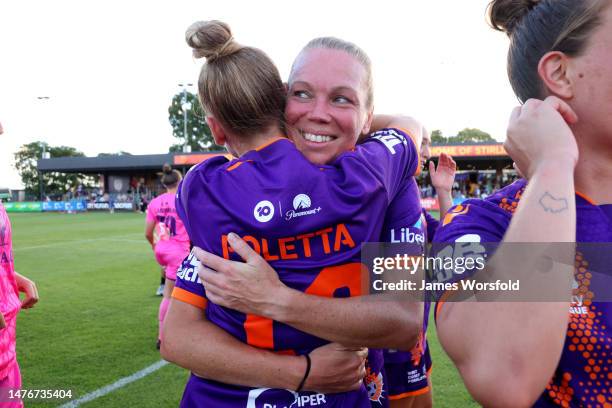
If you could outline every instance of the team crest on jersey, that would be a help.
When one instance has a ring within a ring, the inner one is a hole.
[[[293,209],[287,211],[284,218],[288,221],[294,218],[318,214],[321,210],[320,206],[313,208],[313,204],[311,198],[306,194],[302,193],[295,196],[292,202]]]
[[[368,366],[366,372],[366,376],[364,379],[364,384],[367,390],[370,401],[379,402],[380,404],[381,400],[383,391],[383,378],[382,373],[373,373]]]

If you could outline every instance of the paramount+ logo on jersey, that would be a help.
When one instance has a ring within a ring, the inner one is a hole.
[[[283,207],[280,201],[278,203],[280,211],[279,212],[279,216],[287,221],[306,216],[316,215],[322,211],[322,206],[315,206],[310,196],[304,193],[300,193],[293,198],[290,209],[283,213],[282,209]],[[274,204],[268,200],[260,200],[255,206],[253,210],[253,215],[256,220],[261,223],[266,223],[272,220],[276,213]]]
[[[311,198],[306,194],[299,194],[294,197],[292,204],[293,208],[285,213],[285,219],[288,221],[295,218],[305,216],[317,214],[321,211],[321,206],[314,207]]]

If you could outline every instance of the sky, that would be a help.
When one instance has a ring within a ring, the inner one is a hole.
[[[430,130],[439,129],[446,135],[453,135],[465,127],[481,128],[500,141],[504,140],[508,116],[517,102],[508,83],[506,71],[507,37],[486,25],[485,12],[488,0],[379,0],[375,1],[311,0],[301,2],[223,0],[156,2],[135,0],[73,1],[20,0],[0,2],[0,120],[6,132],[0,138],[0,187],[20,188],[21,184],[14,167],[14,153],[23,144],[38,140],[54,145],[71,145],[89,156],[122,151],[138,154],[165,153],[175,141],[168,120],[168,107],[173,95],[180,91],[179,83],[196,82],[201,62],[193,59],[184,39],[184,31],[193,21],[215,19],[229,23],[237,42],[263,49],[276,63],[284,80],[297,53],[311,38],[330,35],[354,42],[366,51],[373,62],[375,93],[375,112],[407,114],[418,119]]]

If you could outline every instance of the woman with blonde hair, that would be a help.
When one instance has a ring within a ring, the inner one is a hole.
[[[271,286],[252,285],[253,290],[263,289],[268,306],[275,304],[288,313],[272,319],[242,310],[241,305],[217,305],[216,286],[211,280],[203,289],[193,265],[183,263],[166,323],[162,352],[163,356],[193,371],[182,404],[228,406],[315,402],[321,406],[370,406],[370,398],[362,383],[366,370],[361,361],[361,346],[411,348],[421,328],[422,314],[419,304],[403,301],[365,302],[354,296],[362,294],[359,242],[378,240],[382,234],[386,207],[411,183],[418,166],[418,144],[411,141],[410,133],[420,133],[420,127],[413,120],[390,117],[373,118],[368,103],[367,73],[360,61],[346,51],[334,51],[335,65],[342,70],[326,76],[327,85],[299,81],[308,88],[294,91],[295,110],[286,112],[286,127],[296,145],[282,137],[285,89],[274,65],[261,51],[234,43],[227,26],[216,21],[194,24],[186,35],[195,55],[208,57],[199,79],[199,92],[216,144],[224,145],[239,159],[229,162],[224,158],[210,159],[191,171],[181,186],[177,206],[194,243],[213,254],[234,259],[243,251],[241,236],[279,270],[280,277],[270,278]],[[362,133],[368,133],[371,127],[382,129],[354,151],[348,151]],[[210,321],[234,335],[232,339],[205,327]],[[262,350],[257,352],[236,344],[236,339]],[[273,350],[298,357],[270,354],[263,350]],[[311,69],[311,65],[296,66],[295,72]],[[197,338],[207,335],[206,344],[198,345]],[[219,367],[219,352],[223,352],[224,367]],[[324,370],[334,360],[333,374]],[[248,385],[252,388],[230,386],[226,383]],[[303,393],[305,389],[332,393]],[[394,126],[408,127],[407,133]],[[346,323],[339,328],[338,318]]]

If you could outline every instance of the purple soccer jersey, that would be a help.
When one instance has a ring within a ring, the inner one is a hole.
[[[386,209],[418,169],[418,154],[414,145],[403,131],[386,129],[375,134],[355,150],[342,155],[331,165],[319,166],[309,163],[290,141],[282,139],[257,150],[251,151],[231,163],[222,157],[210,159],[191,170],[181,185],[177,197],[177,209],[185,224],[194,245],[229,259],[239,259],[227,244],[227,234],[232,231],[238,234],[272,265],[285,285],[310,294],[331,297],[346,297],[364,295],[365,273],[361,265],[360,243],[380,240]],[[285,353],[304,354],[328,342],[267,318],[244,314],[206,302],[204,289],[195,270],[196,260],[190,255],[179,272],[173,297],[206,310],[207,318],[241,341],[256,347]],[[311,407],[369,407],[368,390],[364,387],[357,391],[335,394],[323,394],[231,386],[192,375],[187,385],[182,404],[186,406],[244,407]],[[373,355],[369,363],[376,364],[378,357]],[[404,205],[420,205],[417,200]]]
[[[383,354],[384,362],[384,377],[389,399],[396,400],[423,394],[429,391],[429,387],[427,379],[427,373],[431,367],[431,360],[426,335],[430,304],[427,299],[424,305],[423,328],[416,345],[411,351],[391,350],[384,350]],[[431,241],[429,217],[436,223],[437,221],[419,206],[403,207],[403,211],[395,210],[395,207],[402,207],[393,202],[389,208],[385,222],[384,230],[389,235],[383,235],[382,242],[394,242],[425,243]],[[420,192],[415,179],[403,187],[406,195],[415,196],[420,203]],[[402,231],[402,225],[408,225],[413,227],[406,228]],[[405,220],[405,222],[396,222],[397,218]],[[398,211],[403,217],[398,216]]]
[[[600,254],[580,253],[580,243],[612,243],[612,205],[598,206],[580,194],[576,194],[577,225],[576,238],[579,244],[576,259],[575,288],[569,312],[569,321],[567,335],[561,358],[553,377],[541,396],[535,403],[535,407],[580,406],[605,407],[612,406],[612,303],[597,301],[598,291],[608,290],[592,284],[589,279],[591,262],[595,263]],[[491,243],[500,242],[509,226],[511,219],[526,186],[526,180],[519,180],[484,200],[468,200],[450,210],[436,233],[435,243],[453,243],[469,234],[472,243],[475,239],[483,243]],[[442,307],[444,303],[439,303],[435,311]],[[469,270],[465,275],[470,276]]]

